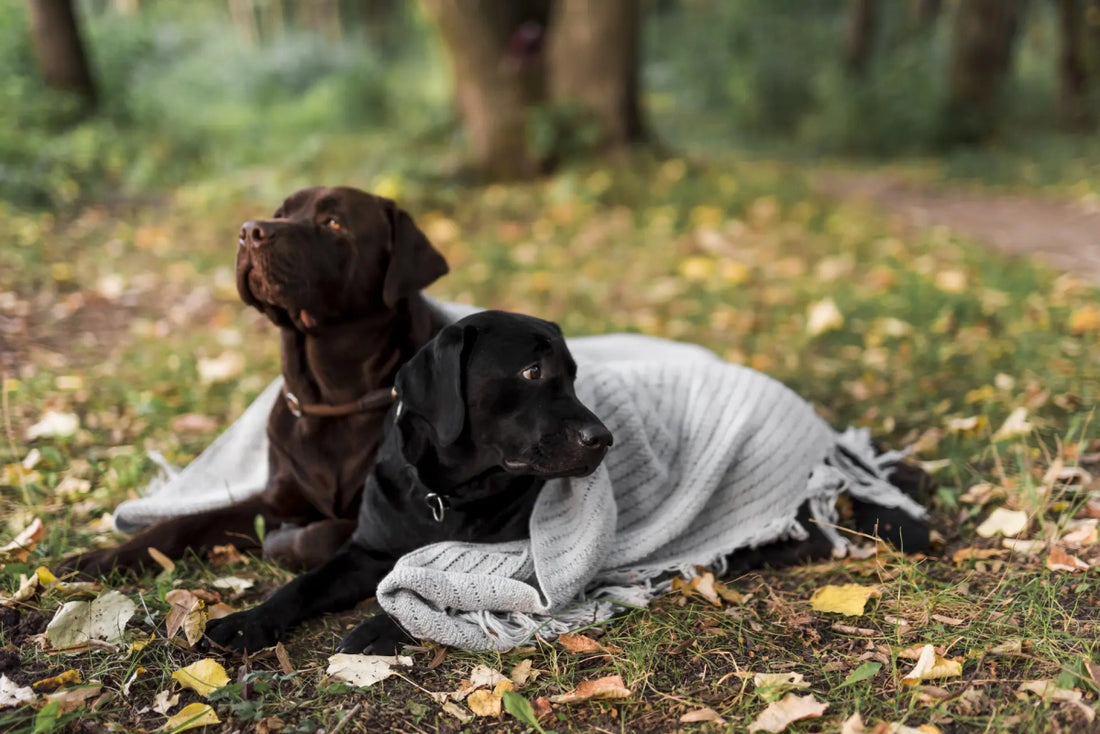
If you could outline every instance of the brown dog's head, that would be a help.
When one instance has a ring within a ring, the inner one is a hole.
[[[276,325],[309,331],[325,325],[352,321],[394,308],[399,302],[435,281],[448,271],[447,264],[408,215],[391,200],[348,187],[311,187],[294,192],[275,212],[271,220],[245,222],[240,229],[236,266],[238,291],[244,302],[264,312]]]

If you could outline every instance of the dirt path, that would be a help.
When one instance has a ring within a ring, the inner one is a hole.
[[[889,172],[832,172],[820,174],[814,181],[815,187],[822,193],[844,199],[862,200],[902,218],[910,226],[922,228],[944,226],[962,235],[987,244],[997,251],[1018,256],[1035,256],[1058,268],[1076,273],[1100,285],[1100,205],[1086,206],[1080,202],[1032,195],[982,193],[960,189],[945,191],[919,187]]]

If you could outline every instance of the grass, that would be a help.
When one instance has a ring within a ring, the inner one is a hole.
[[[1083,664],[1100,662],[1096,571],[1072,574],[1047,570],[1044,552],[953,563],[952,553],[971,546],[1000,550],[999,539],[977,539],[974,526],[1001,504],[1029,512],[1028,538],[1058,539],[1095,485],[1043,478],[1057,462],[1098,472],[1100,444],[1094,408],[1100,388],[1100,327],[1095,287],[1022,260],[1005,260],[943,232],[899,232],[867,213],[819,198],[806,183],[808,171],[781,162],[634,158],[570,169],[533,184],[481,187],[386,167],[369,136],[335,137],[316,160],[209,177],[154,198],[122,199],[51,213],[3,206],[12,244],[0,252],[0,339],[4,386],[0,540],[6,541],[37,515],[46,522],[47,534],[25,561],[9,561],[0,572],[2,589],[13,592],[21,576],[82,547],[111,541],[97,521],[155,473],[145,452],[156,449],[177,465],[191,459],[235,418],[279,369],[274,328],[238,302],[230,273],[238,222],[269,212],[289,190],[309,182],[345,182],[396,196],[449,259],[453,271],[431,291],[441,297],[537,314],[558,321],[568,334],[637,331],[696,342],[780,378],[813,401],[832,423],[866,425],[887,445],[918,444],[920,461],[942,461],[933,509],[946,544],[929,559],[891,555],[755,573],[729,582],[747,601],[718,608],[673,594],[606,626],[600,642],[619,651],[576,655],[549,643],[506,655],[447,652],[440,665],[428,668],[436,649],[417,650],[413,669],[368,689],[358,690],[324,676],[327,655],[356,612],[315,621],[286,640],[293,672],[283,673],[274,654],[225,661],[233,682],[209,701],[227,726],[272,731],[331,731],[354,709],[342,731],[526,730],[512,716],[459,723],[423,692],[454,690],[478,662],[505,672],[526,657],[545,673],[519,690],[528,699],[564,692],[585,680],[618,673],[634,692],[631,699],[557,707],[541,726],[560,731],[668,731],[717,725],[678,723],[682,713],[710,706],[738,731],[750,724],[777,691],[755,691],[747,672],[799,672],[828,709],[822,718],[792,725],[791,731],[834,730],[857,710],[869,727],[880,721],[936,726],[945,731],[1087,731],[1089,726],[1075,705],[1016,693],[1022,681],[1053,678],[1094,708],[1100,689]],[[156,637],[140,651],[98,649],[68,657],[44,652],[32,643],[66,596],[57,586],[0,613],[0,668],[21,685],[73,668],[104,686],[102,695],[50,723],[51,708],[0,709],[0,730],[158,728],[165,717],[144,709],[162,689],[177,690],[170,672],[203,656],[163,637],[166,592],[175,587],[205,589],[226,573],[255,579],[257,585],[240,596],[219,592],[233,606],[250,605],[289,576],[259,561],[214,569],[205,558],[190,558],[166,575],[101,581],[140,602],[127,639]],[[814,611],[808,599],[822,585],[850,582],[880,586],[884,594],[858,619]],[[914,663],[899,652],[925,642],[962,663],[962,675],[909,688],[899,681]],[[76,413],[81,427],[72,437],[25,440],[25,431],[49,410]],[[241,373],[211,385],[201,382],[197,362],[226,353],[242,357]],[[1032,431],[997,441],[991,436],[1016,407],[1026,408]],[[831,299],[843,320],[818,334],[808,331],[809,314]],[[976,505],[959,501],[964,491],[981,481],[998,485],[1006,496]],[[844,685],[851,672],[869,661],[882,665],[870,678]],[[175,420],[189,413],[214,419],[190,429]],[[18,468],[32,450],[40,457],[31,469]],[[1076,553],[1096,563],[1096,545]],[[203,700],[185,690],[179,704]],[[121,687],[141,667],[126,695]]]

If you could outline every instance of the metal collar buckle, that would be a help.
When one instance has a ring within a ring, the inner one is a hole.
[[[296,417],[301,417],[302,415],[301,404],[299,398],[291,392],[285,390],[285,398],[289,411]]]
[[[433,491],[425,495],[425,500],[432,513],[433,518],[437,523],[441,523],[444,518],[446,506],[443,498],[438,494]]]

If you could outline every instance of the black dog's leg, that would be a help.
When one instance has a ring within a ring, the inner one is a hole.
[[[797,520],[807,531],[809,537],[804,540],[793,540],[779,541],[752,548],[744,548],[726,556],[727,574],[742,573],[767,566],[778,568],[787,567],[803,562],[818,560],[830,557],[832,552],[832,543],[811,521],[811,513],[808,501],[800,505],[797,515]]]
[[[414,642],[413,638],[388,614],[379,613],[360,623],[342,639],[337,649],[339,653],[363,654],[367,653],[389,655],[395,654],[402,645]]]
[[[205,634],[217,644],[233,649],[255,651],[275,644],[285,632],[303,621],[325,613],[344,610],[373,595],[378,583],[393,566],[395,558],[374,553],[354,544],[349,544],[321,566],[297,577],[279,589],[268,599],[256,607],[209,622]]]

